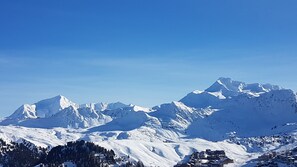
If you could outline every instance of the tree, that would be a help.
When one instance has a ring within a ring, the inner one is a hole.
[[[139,160],[136,165],[136,167],[144,167],[144,166],[143,162]]]

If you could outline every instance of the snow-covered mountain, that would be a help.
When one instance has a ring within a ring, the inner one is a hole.
[[[26,103],[16,110],[12,115],[8,117],[3,119],[0,125],[16,125],[28,127],[47,128],[57,127],[70,128],[85,128],[95,126],[103,125],[112,120],[110,116],[102,114],[102,111],[107,110],[116,110],[122,107],[126,107],[130,106],[119,102],[115,103],[95,103],[85,104],[79,105],[67,99],[66,97],[60,95],[58,96],[40,101],[31,105]]]
[[[111,121],[112,119],[108,116],[105,115],[90,108],[76,108],[72,106],[69,107],[64,109],[54,115],[50,117],[34,119],[27,119],[20,122],[16,125],[28,127],[47,128],[57,127],[70,128],[84,128],[101,125],[106,124],[106,123]]]
[[[297,111],[296,94],[291,90],[268,84],[247,84],[243,82],[234,81],[229,78],[219,78],[215,83],[203,91],[196,90],[188,94],[178,102],[175,101],[167,104],[162,104],[151,109],[134,105],[127,105],[119,102],[115,103],[94,103],[79,105],[72,102],[63,96],[58,96],[38,102],[32,105],[24,104],[19,108],[10,116],[3,120],[0,124],[5,125],[11,124],[29,127],[49,128],[52,127],[62,127],[85,128],[97,126],[105,126],[98,129],[116,129],[112,127],[107,126],[117,126],[124,130],[126,126],[137,128],[144,126],[149,117],[154,119],[157,126],[161,125],[165,129],[169,129],[181,133],[187,133],[188,136],[204,138],[210,140],[225,139],[229,133],[235,131],[239,136],[250,137],[248,136],[269,135],[279,132],[278,128],[287,123],[297,122]]]
[[[229,78],[219,78],[215,83],[210,86],[210,87],[203,91],[196,90],[190,93],[179,101],[183,102],[186,105],[191,107],[200,108],[204,108],[209,106],[216,107],[220,107],[221,103],[226,103],[226,99],[229,99],[236,98],[241,95],[243,96],[252,97],[258,97],[262,94],[269,92],[273,90],[277,91],[282,89],[279,86],[267,84],[258,84],[260,83],[249,84],[243,83],[245,82],[234,81]]]
[[[204,144],[207,139],[211,148],[217,147],[216,141],[226,142],[229,140],[237,143],[242,140],[246,142],[254,139],[258,141],[258,137],[263,136],[269,136],[273,139],[275,135],[285,135],[292,134],[293,137],[297,128],[297,98],[296,93],[289,89],[285,89],[275,85],[254,83],[250,84],[233,80],[229,78],[220,78],[208,88],[203,91],[196,90],[188,94],[179,101],[175,101],[150,108],[147,108],[135,105],[127,105],[119,102],[115,103],[92,103],[79,105],[62,96],[58,96],[50,99],[43,100],[32,105],[26,104],[17,109],[13,114],[0,122],[2,126],[3,132],[0,128],[0,137],[8,139],[25,138],[37,143],[43,143],[40,138],[32,139],[31,135],[19,133],[17,135],[11,134],[9,128],[18,129],[27,128],[25,133],[31,133],[31,129],[38,128],[41,134],[49,132],[39,129],[53,129],[53,134],[65,141],[69,139],[82,139],[92,141],[107,141],[111,148],[126,155],[134,156],[135,159],[144,157],[149,159],[155,161],[150,157],[155,157],[156,163],[161,160],[160,157],[177,157],[172,152],[159,150],[166,147],[182,158],[195,146],[191,146],[184,150],[180,144],[194,143],[198,140]],[[144,151],[142,146],[146,145],[149,150],[153,151],[153,154],[145,150],[147,154],[143,154],[138,151],[134,152],[128,149],[130,141],[138,142],[143,141],[141,145],[134,144],[136,150],[140,150]],[[149,142],[160,142],[159,146],[155,147]],[[234,155],[243,151],[234,146],[236,149]],[[242,147],[253,147],[252,145],[243,144]],[[276,144],[273,148],[280,147],[280,144]],[[172,144],[168,145],[165,143],[176,143],[176,145]],[[71,137],[72,132],[77,135]],[[173,164],[169,159],[168,164]],[[149,160],[145,161],[142,162],[149,163]],[[62,129],[67,127],[67,131]],[[289,141],[294,143],[295,140]]]
[[[194,120],[199,120],[199,118],[202,119],[202,118],[210,113],[208,109],[200,109],[192,108],[187,106],[181,102],[177,102],[176,101],[167,104],[163,104],[159,106],[153,107],[154,112],[150,113],[150,115],[156,117],[161,123],[163,128],[168,129],[172,129],[179,132],[183,132]]]
[[[279,133],[278,127],[281,127],[289,122],[297,122],[297,109],[296,94],[291,90],[287,89],[283,89],[278,86],[267,84],[248,84],[241,82],[233,81],[229,78],[220,78],[210,87],[204,91],[195,91],[189,94],[180,100],[182,102],[188,106],[196,108],[201,108],[206,107],[218,110],[202,120],[198,120],[189,126],[187,130],[188,133],[196,137],[201,137],[210,140],[220,140],[226,138],[229,133],[236,132],[238,136],[245,137],[265,135],[270,135]]]
[[[56,114],[62,110],[68,107],[78,108],[78,105],[69,100],[66,97],[59,95],[58,96],[40,101],[34,104],[25,104],[18,108],[13,114],[6,118],[0,123],[3,125],[13,124],[17,124],[20,122],[27,120],[31,120],[39,118],[48,118]]]

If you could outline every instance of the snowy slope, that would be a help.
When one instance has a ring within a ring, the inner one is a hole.
[[[297,122],[297,109],[296,94],[291,90],[285,89],[281,89],[277,86],[256,84],[248,84],[237,82],[233,85],[229,84],[234,83],[227,78],[228,84],[223,84],[223,88],[217,85],[222,81],[218,81],[205,91],[219,91],[225,98],[217,97],[217,101],[209,106],[218,110],[204,119],[196,121],[187,128],[187,133],[192,137],[201,137],[210,140],[221,140],[227,138],[230,133],[234,132],[241,137],[246,137],[276,134],[282,132],[277,129],[286,123],[293,123]],[[180,100],[191,106],[195,106],[195,99],[188,97],[193,95],[191,94]],[[195,94],[198,98],[202,97],[198,94]],[[216,90],[214,85],[218,88]],[[294,130],[293,126],[291,130]]]
[[[182,102],[178,102],[174,101],[174,102],[166,104],[163,104],[159,106],[153,107],[154,112],[148,113],[152,116],[157,118],[161,123],[163,128],[168,129],[177,130],[175,131],[183,132],[193,121],[201,119],[215,111],[208,108],[202,109],[197,109],[189,107],[188,107],[184,104]]]
[[[67,142],[81,139],[94,142],[99,145],[108,149],[113,149],[117,155],[124,156],[130,156],[130,159],[136,161],[141,160],[147,166],[162,166],[167,167],[174,165],[193,152],[197,150],[200,151],[207,149],[225,149],[228,156],[235,160],[235,164],[238,166],[249,160],[257,154],[251,153],[247,153],[243,147],[239,145],[226,142],[227,141],[213,142],[201,139],[187,139],[187,140],[175,138],[176,136],[172,138],[168,137],[159,137],[163,140],[154,140],[155,136],[151,136],[151,138],[146,140],[142,140],[142,136],[147,136],[142,132],[137,131],[139,130],[129,131],[132,138],[128,137],[127,139],[118,139],[113,137],[112,135],[105,132],[98,132],[86,133],[86,130],[58,128],[49,129],[31,128],[8,126],[0,126],[0,137],[16,141],[22,138],[39,146],[46,147],[50,146],[63,145]],[[112,133],[116,135],[119,135],[124,132],[119,131]]]
[[[10,116],[7,118],[14,120],[21,120],[31,118],[37,118],[36,111],[36,105],[33,105],[25,104],[21,106]]]
[[[31,119],[25,120],[23,121],[18,124],[19,126],[45,128],[59,127],[68,128],[83,128],[101,125],[106,124],[106,123],[111,121],[112,119],[108,116],[105,115],[90,108],[78,108],[78,109],[71,106],[69,107],[64,109],[52,116],[47,118],[41,118],[30,120]]]
[[[126,131],[136,129],[145,126],[153,127],[160,126],[160,123],[157,118],[150,116],[146,108],[133,105],[131,105],[128,107],[121,108],[114,110],[106,110],[102,112],[104,115],[109,116],[113,119],[112,121],[104,125],[97,127],[93,128],[93,131],[113,131],[117,130]],[[147,111],[142,111],[142,110],[146,110]]]

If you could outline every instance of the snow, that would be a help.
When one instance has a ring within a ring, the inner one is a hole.
[[[23,121],[30,119],[44,118],[48,118],[58,113],[62,110],[66,108],[71,106],[78,109],[78,105],[72,102],[65,97],[60,95],[58,95],[58,96],[40,101],[36,103],[31,105],[29,104],[25,104],[18,108],[12,115],[8,117],[3,121],[0,123],[3,125],[13,124],[17,124]]]
[[[209,148],[215,150],[215,149],[226,150],[226,155],[235,160],[235,165],[239,165],[244,163],[244,161],[248,160],[252,154],[246,153],[244,149],[238,145],[230,144],[226,142],[221,142],[215,143],[199,139],[194,140],[189,140],[171,143],[155,142],[154,143],[150,142],[129,140],[124,140],[106,141],[98,143],[97,144],[110,149],[114,149],[115,152],[120,155],[129,155],[132,160],[137,160],[141,159],[144,164],[148,166],[160,166],[160,161],[162,164],[162,166],[173,166],[183,159],[186,155],[190,155],[194,151],[203,151]]]
[[[234,81],[230,78],[225,78],[221,77],[211,86],[207,89],[205,90],[208,92],[219,92],[221,91],[224,96],[235,96],[240,94],[243,93],[255,94],[256,95],[274,90],[278,90],[282,89],[278,86],[269,84],[261,84],[257,83],[247,84],[243,82],[238,81]]]
[[[77,108],[78,106],[78,105],[72,102],[65,97],[60,95],[57,96],[49,99],[47,99],[43,100],[36,103],[36,115],[39,117],[49,117],[55,114],[61,110],[71,106]]]
[[[274,128],[272,127],[282,127],[282,125],[291,122],[297,122],[296,111],[297,111],[296,96],[292,90],[286,89],[281,89],[280,87],[268,84],[248,84],[237,81],[233,81],[229,78],[220,78],[210,87],[204,91],[195,91],[189,94],[180,100],[182,102],[187,106],[195,108],[207,108],[216,110],[203,119],[194,120],[188,127],[186,130],[188,135],[192,137],[199,137],[215,141],[225,139],[228,135],[229,132],[236,131],[239,137],[249,137],[263,135],[270,135],[280,133],[280,129]],[[286,128],[290,131],[296,127],[289,129],[289,127]]]
[[[189,93],[189,94],[180,100],[180,102],[184,103],[185,105],[189,107],[200,108],[205,108],[209,106],[217,106],[222,100],[226,98],[225,95],[223,98],[222,96],[224,95],[219,95],[222,93],[216,92],[217,93],[212,92],[212,93],[206,91],[200,92],[202,93],[197,93],[197,91],[196,91]]]
[[[33,118],[37,118],[36,113],[36,105],[33,105],[25,104],[23,105],[16,110],[10,117],[12,119],[22,119]]]
[[[0,139],[17,141],[21,138],[43,147],[60,145],[70,141],[81,139],[95,142],[100,145],[113,150],[120,155],[129,155],[133,161],[140,160],[147,166],[159,166],[161,161],[163,166],[172,166],[183,159],[194,151],[203,151],[207,149],[220,149],[225,150],[228,157],[235,160],[235,166],[242,166],[249,160],[255,158],[264,147],[259,149],[250,144],[239,145],[229,141],[230,137],[242,141],[252,141],[256,143],[260,141],[259,136],[269,136],[281,134],[288,134],[296,136],[297,120],[297,104],[296,95],[292,90],[284,89],[274,85],[257,83],[249,84],[233,80],[229,78],[220,78],[204,91],[193,91],[180,100],[149,108],[133,105],[126,105],[122,103],[94,103],[79,105],[72,102],[63,96],[59,96],[41,101],[31,105],[25,104],[18,109],[9,117],[0,122]],[[264,149],[286,148],[281,144],[277,144]],[[297,143],[290,143],[290,146],[297,146]]]
[[[63,164],[62,162],[62,167],[76,167],[76,165],[72,162],[64,162]]]
[[[236,131],[239,137],[248,137],[264,135],[270,135],[280,133],[279,129],[273,129],[273,127],[280,127],[285,124],[289,122],[297,122],[296,112],[296,99],[293,93],[289,90],[281,90],[277,91],[271,91],[262,95],[258,97],[251,98],[246,96],[238,96],[237,98],[227,99],[226,102],[220,104],[215,107],[220,109],[213,113],[205,119],[196,121],[187,129],[189,134],[194,135],[191,137],[201,137],[210,140],[221,140],[227,137],[229,132]],[[195,127],[204,127],[198,129]],[[207,131],[213,132],[208,134]],[[291,130],[295,128],[293,126]]]
[[[113,103],[109,103],[99,102],[100,103],[96,103],[82,104],[78,106],[81,108],[90,108],[97,111],[112,110],[113,110],[126,107],[130,105],[127,105],[120,102]]]
[[[253,157],[254,153],[247,153],[243,147],[239,145],[226,142],[227,141],[213,142],[201,139],[180,139],[176,136],[172,135],[166,136],[167,135],[157,136],[162,140],[155,140],[156,136],[153,135],[149,137],[151,139],[142,140],[142,136],[150,136],[138,130],[130,131],[131,138],[127,139],[117,139],[113,136],[124,132],[117,131],[113,134],[115,135],[105,135],[101,132],[84,133],[87,131],[83,129],[76,129],[55,128],[51,129],[31,128],[12,126],[0,126],[0,137],[5,136],[10,139],[16,141],[20,138],[22,138],[35,144],[42,147],[50,147],[58,145],[62,145],[69,141],[72,141],[82,139],[95,142],[95,143],[108,149],[113,149],[118,156],[125,156],[129,155],[130,159],[136,161],[140,160],[147,166],[160,166],[160,162],[162,162],[162,166],[172,166],[179,162],[194,151],[202,151],[206,149],[220,149],[226,150],[227,156],[235,160],[235,164],[238,165],[242,164]],[[166,142],[166,137],[169,141],[169,137],[173,137],[171,142]],[[146,129],[142,129],[149,133]],[[172,133],[169,130],[168,133]]]
[[[146,107],[136,106],[138,105],[131,105],[133,104],[129,105],[134,108],[133,109],[134,111],[138,111],[151,112],[151,109]]]
[[[59,167],[77,167],[77,165],[75,163],[67,161],[68,162],[65,162],[59,165]],[[35,166],[33,167],[42,167],[45,165],[41,164],[39,164]]]

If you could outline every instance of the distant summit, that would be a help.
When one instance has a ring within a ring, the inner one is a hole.
[[[203,91],[196,90],[190,93],[186,96],[180,100],[180,101],[189,106],[194,107],[203,108],[211,105],[215,105],[219,103],[222,99],[230,98],[241,95],[256,97],[257,97],[261,94],[276,90],[280,90],[283,89],[276,85],[266,84],[261,84],[257,83],[247,84],[245,82],[235,81],[230,78],[225,78],[221,77],[213,83],[210,87]]]
[[[221,92],[225,97],[234,96],[244,93],[257,96],[258,94],[271,91],[272,90],[279,90],[280,88],[279,86],[268,84],[261,84],[257,83],[247,84],[243,82],[237,81],[235,81],[230,78],[226,78],[220,77],[215,83],[205,90],[205,91],[210,92]]]
[[[71,106],[77,109],[78,105],[74,103],[65,97],[60,95],[59,95],[52,98],[46,99],[33,104],[25,104],[20,107],[10,116],[5,119],[0,123],[5,124],[14,124],[27,119],[46,118],[50,117],[56,114],[62,110],[66,108]]]

